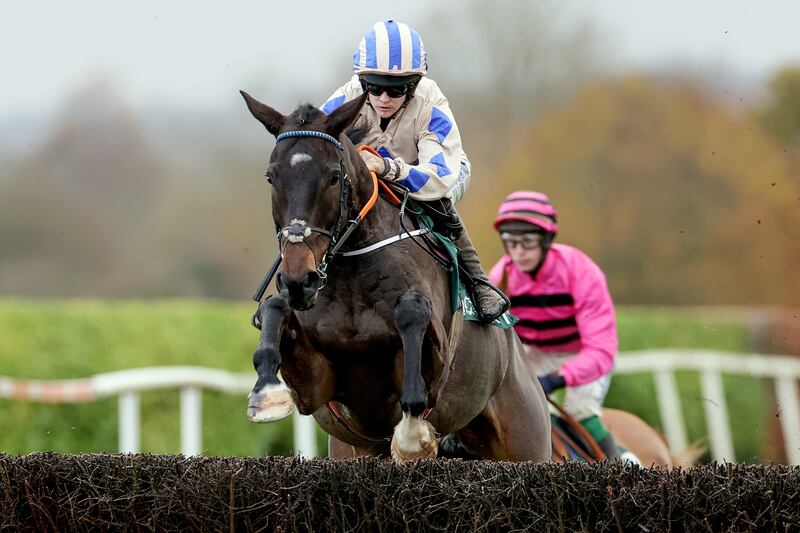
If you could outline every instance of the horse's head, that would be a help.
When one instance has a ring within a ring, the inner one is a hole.
[[[250,112],[276,137],[276,145],[271,155],[266,175],[272,189],[272,212],[283,260],[276,281],[277,288],[293,309],[302,310],[312,307],[324,282],[327,254],[332,242],[346,225],[352,203],[352,185],[346,169],[352,168],[352,146],[342,133],[356,119],[366,96],[350,101],[328,115],[310,105],[299,106],[291,115],[286,116],[242,92]]]

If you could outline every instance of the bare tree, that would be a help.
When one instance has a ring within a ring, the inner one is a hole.
[[[502,124],[511,124],[530,120],[543,110],[572,93],[573,88],[608,67],[607,57],[602,50],[600,37],[589,21],[573,17],[562,3],[507,0],[488,2],[480,0],[468,0],[461,3],[450,3],[433,12],[428,22],[421,30],[429,54],[431,75],[440,82],[448,96],[467,112],[458,116],[462,122],[475,119]]]

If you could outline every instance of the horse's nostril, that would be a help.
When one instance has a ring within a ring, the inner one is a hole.
[[[283,274],[282,273],[278,273],[276,277],[276,287],[279,291],[283,291],[286,287]]]
[[[319,280],[319,275],[315,272],[308,272],[304,280],[304,287],[310,289],[316,288]]]

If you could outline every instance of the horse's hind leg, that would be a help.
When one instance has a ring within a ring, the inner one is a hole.
[[[391,445],[392,456],[398,460],[408,460],[420,458],[435,457],[437,452],[437,444],[432,426],[422,417],[427,405],[427,391],[421,368],[423,339],[431,318],[431,301],[416,291],[410,291],[399,298],[394,310],[395,323],[400,334],[403,346],[404,361],[403,366],[403,387],[400,402],[402,413],[402,420],[395,428]]]
[[[462,431],[465,444],[471,444],[470,451],[488,459],[519,461],[527,460],[538,461],[549,461],[551,454],[551,433],[549,413],[545,397],[540,387],[533,383],[518,358],[512,358],[502,383],[481,414]]]
[[[510,364],[504,381],[490,404],[492,408],[489,414],[499,435],[504,455],[503,459],[515,461],[520,460],[547,461],[551,459],[551,432],[549,411],[546,398],[538,384],[532,382],[526,370],[520,365],[514,368]]]
[[[291,414],[293,410],[293,403],[288,388],[278,379],[277,374],[281,364],[281,357],[279,349],[279,343],[284,326],[290,313],[290,309],[285,299],[277,295],[264,300],[260,303],[257,313],[260,318],[260,327],[261,331],[259,347],[254,354],[253,362],[258,375],[257,381],[249,396],[247,413],[250,420],[254,422],[270,422],[282,419]]]

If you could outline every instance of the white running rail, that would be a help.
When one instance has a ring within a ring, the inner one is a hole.
[[[661,418],[666,436],[672,450],[679,453],[687,448],[685,428],[674,371],[686,370],[699,372],[708,438],[713,459],[720,462],[725,461],[732,462],[736,460],[730,431],[728,410],[722,384],[722,374],[738,374],[758,378],[771,378],[775,384],[775,392],[788,462],[794,465],[800,465],[800,401],[797,384],[800,377],[800,357],[756,354],[734,354],[716,351],[659,349],[627,352],[618,358],[615,374],[654,373],[656,392]]]
[[[85,379],[65,380],[23,380],[0,376],[0,397],[49,403],[81,403],[112,396],[119,396],[119,451],[125,453],[138,453],[140,449],[140,392],[156,389],[180,389],[180,405],[181,451],[185,456],[200,455],[202,448],[202,390],[207,389],[243,396],[250,391],[255,381],[255,373],[237,374],[217,369],[186,366],[165,366],[140,368],[100,374]],[[294,413],[294,448],[297,455],[308,457],[316,457],[315,423],[312,418]],[[245,398],[243,397],[241,416],[245,416]]]
[[[787,455],[788,463],[800,466],[800,405],[797,383],[800,378],[800,357],[753,354],[734,354],[716,351],[663,349],[626,352],[619,356],[615,372],[619,374],[652,373],[655,379],[657,400],[666,435],[672,449],[679,453],[687,448],[687,440],[675,376],[675,371],[686,370],[700,372],[704,409],[712,456],[717,461],[735,461],[726,403],[722,385],[722,374],[736,374],[773,379]],[[135,453],[140,450],[140,392],[154,389],[180,389],[181,449],[184,455],[200,455],[202,450],[201,421],[202,407],[201,390],[208,389],[233,394],[246,394],[253,387],[254,373],[237,374],[222,370],[198,367],[149,367],[99,374],[86,379],[42,381],[23,380],[0,376],[0,397],[54,403],[80,403],[111,396],[119,396],[119,451]],[[314,418],[295,414],[294,448],[296,454],[307,457],[317,456]]]

